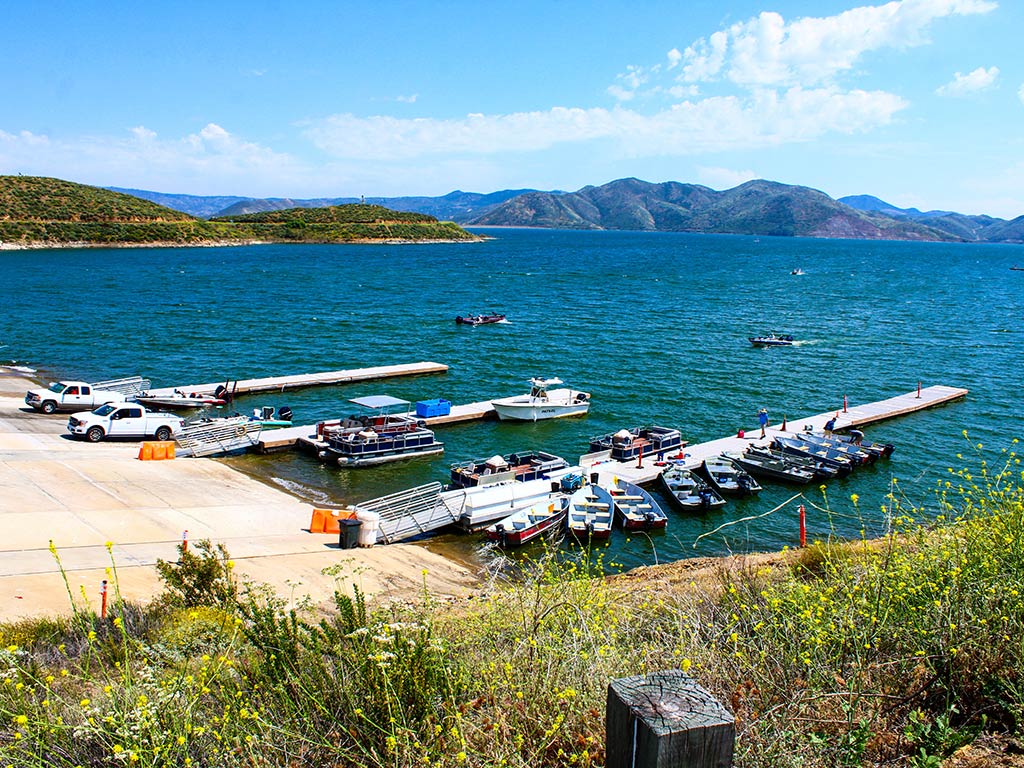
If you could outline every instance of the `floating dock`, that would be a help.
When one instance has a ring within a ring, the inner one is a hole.
[[[821,432],[829,419],[837,416],[835,429],[839,431],[860,427],[937,406],[966,397],[969,390],[945,386],[934,386],[884,400],[857,406],[840,407],[817,415],[789,420],[785,432],[779,425],[766,428],[764,440],[760,436],[760,427],[753,427],[742,437],[735,435],[685,447],[682,452],[686,468],[696,468],[707,457],[719,455],[724,451],[743,451],[750,445],[769,446],[775,437],[809,430]],[[644,456],[640,461],[619,462],[610,460],[610,450],[580,456],[580,466],[589,473],[597,473],[599,484],[608,485],[616,477],[638,484],[654,481],[664,468],[656,454]]]
[[[301,374],[244,380],[228,380],[202,384],[196,384],[150,389],[149,394],[156,397],[173,396],[175,391],[203,395],[212,395],[223,385],[234,396],[264,392],[281,392],[290,389],[318,386],[325,386],[403,376],[445,373],[449,370],[447,365],[431,362],[418,362],[418,363]]]
[[[294,447],[316,453],[326,448],[327,442],[318,437],[316,424],[307,425],[264,431],[255,444],[255,450],[260,453],[270,453]],[[448,415],[420,418],[430,427],[479,420],[497,418],[491,400],[462,405],[453,405]]]

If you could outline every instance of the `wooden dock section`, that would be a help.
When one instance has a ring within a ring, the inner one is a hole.
[[[969,390],[945,386],[932,386],[916,391],[884,400],[857,406],[850,406],[844,411],[842,406],[817,415],[789,420],[785,432],[781,428],[781,423],[767,428],[765,438],[761,439],[759,426],[747,430],[743,438],[735,435],[684,447],[682,454],[688,468],[697,467],[707,457],[718,455],[725,451],[743,451],[748,445],[767,446],[777,437],[809,429],[820,433],[828,420],[836,416],[836,431],[856,428],[934,407],[966,397]],[[615,477],[638,484],[654,481],[665,467],[657,465],[658,455],[645,455],[641,461],[618,462],[609,460],[610,450],[580,457],[580,465],[588,473],[598,473],[600,484],[610,484]]]
[[[264,431],[256,443],[255,449],[260,453],[270,453],[295,447],[315,453],[326,448],[327,442],[317,437],[317,424]],[[497,418],[491,400],[462,405],[453,405],[448,415],[422,418],[429,427],[448,425],[470,421]]]
[[[431,362],[416,363],[302,374],[243,380],[230,380],[207,383],[150,389],[149,394],[153,396],[173,396],[175,391],[205,395],[213,395],[218,387],[225,386],[233,395],[240,395],[264,392],[281,392],[292,389],[317,386],[325,386],[403,376],[443,373],[448,371],[448,365]]]

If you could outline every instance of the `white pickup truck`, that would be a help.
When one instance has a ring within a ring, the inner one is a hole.
[[[35,409],[50,414],[60,411],[79,411],[85,409],[91,409],[106,402],[124,402],[126,398],[124,393],[99,388],[89,383],[77,381],[52,382],[47,389],[33,389],[28,391],[25,397],[25,403]]]
[[[73,414],[68,420],[68,429],[72,436],[85,439],[91,442],[99,442],[106,438],[142,438],[153,437],[158,440],[167,440],[180,431],[184,425],[184,419],[172,413],[149,411],[137,403],[107,403],[91,411],[85,411]]]

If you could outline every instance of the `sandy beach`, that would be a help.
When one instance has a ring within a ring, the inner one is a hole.
[[[176,560],[176,547],[187,529],[190,543],[204,538],[225,544],[240,576],[271,585],[281,596],[296,601],[307,597],[318,603],[329,599],[334,589],[355,582],[368,594],[396,598],[410,597],[426,587],[435,595],[467,595],[478,585],[476,574],[418,545],[403,544],[344,550],[338,549],[337,536],[306,533],[313,507],[212,459],[138,460],[138,442],[83,443],[68,437],[67,414],[48,416],[31,411],[23,402],[25,390],[39,385],[20,372],[0,369],[0,621],[70,612],[69,591],[80,606],[87,602],[98,610],[101,580],[110,578],[125,599],[145,602],[159,592],[160,586],[154,565],[157,559]],[[323,569],[342,564],[341,576],[323,575]],[[58,551],[59,565],[50,550],[51,540]]]

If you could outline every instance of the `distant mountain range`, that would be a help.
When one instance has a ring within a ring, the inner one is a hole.
[[[751,181],[729,190],[716,191],[704,186],[674,182],[652,183],[629,177],[600,186],[587,186],[575,192],[524,190],[507,190],[486,194],[455,191],[440,197],[373,198],[364,200],[399,211],[423,213],[465,225],[659,231],[838,238],[971,242],[1024,243],[1024,215],[1010,221],[988,216],[975,216],[946,211],[923,212],[915,208],[899,208],[867,194],[834,199],[822,192],[806,187],[761,180]],[[359,202],[356,198],[326,198],[299,200],[280,198],[208,197],[119,189],[117,190],[201,217],[228,216],[300,207],[310,208]]]

